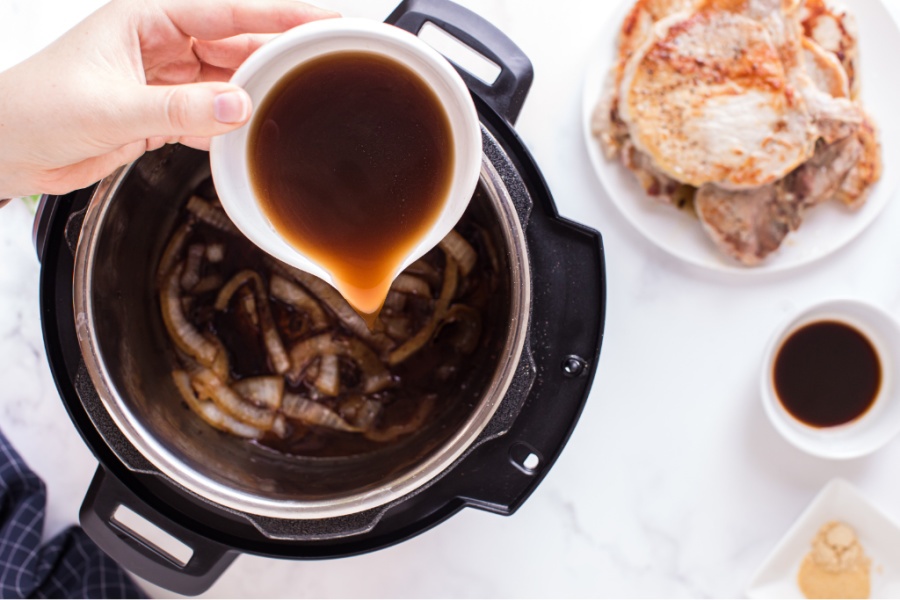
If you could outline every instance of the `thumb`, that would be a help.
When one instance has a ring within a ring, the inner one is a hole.
[[[167,86],[146,85],[141,87],[126,117],[125,129],[136,133],[138,138],[162,137],[167,138],[195,137],[205,138],[227,133],[246,123],[252,112],[251,99],[242,88],[226,83],[208,82]]]

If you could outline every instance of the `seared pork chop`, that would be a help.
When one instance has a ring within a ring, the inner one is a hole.
[[[619,32],[618,45],[618,59],[608,75],[602,98],[595,110],[592,122],[592,133],[602,142],[602,146],[608,158],[614,158],[622,148],[622,144],[628,136],[628,129],[618,116],[617,110],[619,90],[624,73],[625,65],[634,52],[640,48],[650,36],[655,23],[673,14],[691,10],[698,0],[638,0],[626,17]]]
[[[857,138],[861,146],[861,151],[857,162],[843,181],[836,194],[836,199],[853,209],[859,208],[866,200],[872,186],[881,178],[882,170],[881,149],[876,128],[871,120],[867,116],[857,133]]]
[[[705,231],[721,251],[747,266],[758,265],[780,246],[788,234],[799,227],[806,210],[833,198],[843,199],[841,190],[848,189],[847,198],[863,196],[873,181],[868,170],[861,165],[867,165],[865,143],[860,135],[854,135],[830,144],[820,141],[813,157],[785,178],[776,183],[747,191],[726,190],[711,184],[703,186],[695,196],[695,209]]]
[[[790,232],[797,229],[802,221],[802,208],[797,200],[785,197],[779,185],[771,184],[745,191],[725,190],[713,184],[706,184],[698,190],[695,200],[695,209],[705,231],[720,250],[746,266],[759,265],[768,255],[777,250]]]
[[[847,75],[850,88],[850,98],[857,99],[860,91],[859,66],[859,38],[857,25],[854,17],[844,9],[832,5],[824,0],[804,0],[800,13],[800,17],[805,35],[813,40],[826,51],[832,53],[842,65]]]
[[[673,178],[696,187],[711,183],[730,189],[748,189],[771,183],[783,177],[812,155],[815,138],[803,97],[790,85],[779,51],[766,28],[759,22],[742,14],[721,10],[701,10],[686,17],[680,13],[655,24],[653,37],[628,61],[617,111],[628,127],[635,146],[650,157],[659,170]],[[763,0],[745,0],[752,3]]]
[[[815,86],[820,90],[835,98],[849,98],[850,96],[848,76],[841,63],[834,54],[825,50],[810,38],[803,38],[803,54],[806,71]]]

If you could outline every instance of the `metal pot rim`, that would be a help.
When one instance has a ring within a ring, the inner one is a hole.
[[[260,516],[292,520],[333,518],[361,512],[383,506],[418,490],[442,474],[462,456],[488,425],[503,400],[515,374],[525,346],[531,307],[531,277],[524,233],[509,193],[493,164],[483,154],[481,180],[499,215],[509,254],[511,300],[510,313],[512,317],[499,364],[479,403],[462,427],[449,439],[411,469],[397,477],[384,482],[376,489],[323,500],[277,500],[233,489],[188,466],[164,446],[137,418],[115,386],[101,354],[94,324],[95,316],[91,291],[95,253],[106,213],[132,166],[124,167],[98,185],[86,214],[75,256],[73,301],[77,336],[87,371],[104,407],[125,438],[154,466],[180,486],[207,500],[233,510]]]

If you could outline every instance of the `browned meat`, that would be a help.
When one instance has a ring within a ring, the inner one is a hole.
[[[857,135],[850,136],[831,144],[819,143],[813,157],[785,178],[773,184],[746,191],[732,191],[710,184],[700,187],[695,198],[696,212],[706,232],[721,251],[747,266],[757,265],[780,246],[787,235],[798,228],[806,210],[831,199],[837,199],[852,207],[859,206],[864,200],[869,188],[878,178],[881,167],[875,130],[867,123]]]
[[[772,184],[745,191],[729,191],[708,183],[698,190],[695,200],[695,208],[705,231],[723,252],[747,266],[757,265],[778,248],[789,233],[798,228],[802,220],[802,207],[799,202],[786,196],[777,184]]]

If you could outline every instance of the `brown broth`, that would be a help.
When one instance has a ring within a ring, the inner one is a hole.
[[[400,264],[426,235],[445,205],[454,170],[453,137],[447,115],[434,91],[412,71],[390,59],[367,52],[338,52],[310,61],[284,77],[262,103],[251,126],[249,160],[252,183],[261,207],[275,229],[292,245],[331,273],[341,294],[362,314],[377,315]]]
[[[788,337],[777,353],[773,374],[776,394],[789,413],[802,422],[815,427],[831,427],[851,422],[867,412],[877,397],[882,382],[882,368],[878,355],[871,342],[861,333],[849,325],[834,321],[821,321],[802,327]]]

